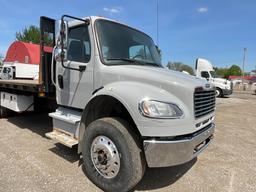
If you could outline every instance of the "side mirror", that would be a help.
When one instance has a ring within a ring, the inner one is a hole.
[[[62,49],[57,47],[54,51],[54,58],[56,62],[63,62],[61,61],[65,62],[68,61],[67,57],[67,53],[66,49],[60,50]]]
[[[159,49],[158,45],[155,45],[157,51],[160,57],[162,56],[162,52],[160,48]]]
[[[68,45],[68,22],[62,19],[60,25],[61,25],[60,30],[61,43],[61,47],[64,49],[67,49]]]
[[[55,22],[55,34],[56,40],[55,38],[55,43],[57,47],[62,47],[62,45],[64,49],[66,49],[68,45],[68,22],[65,20],[59,20]]]
[[[56,36],[55,42],[56,46],[54,52],[53,51],[55,61],[57,62],[61,62],[62,64],[67,61],[67,56],[68,38],[68,22],[62,18],[62,19],[55,22],[55,38]]]
[[[60,33],[61,27],[61,20],[56,20],[55,23],[55,45],[58,47],[60,47],[61,37]]]

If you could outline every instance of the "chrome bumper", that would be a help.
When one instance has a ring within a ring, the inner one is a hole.
[[[212,123],[202,130],[196,133],[185,136],[180,136],[176,138],[178,139],[165,141],[159,140],[144,140],[144,149],[147,162],[149,167],[164,167],[173,166],[185,163],[193,159],[194,158],[205,149],[207,148],[213,137],[215,125]]]
[[[224,96],[225,95],[230,95],[234,92],[233,91],[232,89],[224,89],[222,91]]]

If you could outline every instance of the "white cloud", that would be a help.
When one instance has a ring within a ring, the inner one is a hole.
[[[197,9],[197,12],[200,13],[207,13],[208,12],[208,8],[206,7],[201,7]]]
[[[122,7],[115,7],[107,8],[109,7],[104,7],[103,10],[111,15],[113,14],[117,14],[121,12],[122,11]]]

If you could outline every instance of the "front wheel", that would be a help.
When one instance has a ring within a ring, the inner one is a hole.
[[[216,88],[216,97],[223,97],[223,94],[221,89],[220,88]]]
[[[82,143],[83,145],[82,156],[83,154],[85,172],[87,176],[92,182],[105,191],[118,192],[128,191],[131,189],[140,181],[144,174],[145,168],[145,164],[140,145],[138,139],[126,122],[118,118],[103,118],[91,123],[85,131]]]

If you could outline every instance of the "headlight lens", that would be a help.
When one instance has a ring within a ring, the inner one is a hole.
[[[176,104],[163,102],[151,100],[147,100],[149,101],[142,101],[139,106],[141,112],[144,116],[154,118],[174,118],[172,119],[180,118],[183,116],[183,112],[182,111]]]

